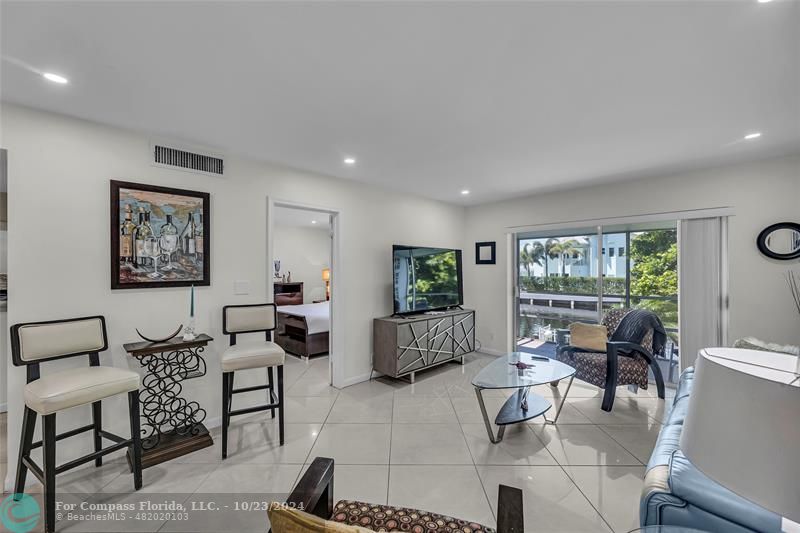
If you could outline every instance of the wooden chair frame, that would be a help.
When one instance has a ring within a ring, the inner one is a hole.
[[[286,501],[287,504],[328,521],[333,514],[334,501],[333,497],[334,487],[334,460],[330,458],[316,457],[293,489]],[[523,504],[523,495],[520,489],[499,484],[497,522],[497,533],[524,533]]]

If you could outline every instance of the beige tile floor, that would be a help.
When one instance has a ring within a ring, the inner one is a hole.
[[[327,386],[327,357],[306,362],[290,357],[286,366],[287,407],[286,446],[278,447],[276,422],[262,414],[234,419],[229,436],[229,458],[221,462],[219,427],[211,431],[216,443],[208,448],[144,471],[144,494],[173,497],[186,502],[204,501],[208,495],[255,495],[277,500],[285,496],[314,457],[325,456],[336,459],[335,498],[418,507],[495,526],[498,484],[523,488],[526,532],[627,532],[637,526],[639,496],[646,463],[670,403],[656,399],[654,387],[635,396],[622,388],[611,414],[600,410],[601,394],[597,388],[574,382],[557,427],[544,425],[540,419],[508,428],[503,442],[494,446],[488,441],[470,379],[494,358],[483,354],[471,354],[465,365],[449,364],[418,375],[415,384],[381,378],[340,390]],[[60,523],[60,531],[267,531],[268,525],[262,513],[238,514],[232,523],[230,514],[194,513],[187,522],[154,519],[118,524],[90,522]],[[100,468],[85,467],[59,477],[59,492],[100,503],[126,503],[143,497],[131,495],[132,477],[119,457]],[[488,391],[486,408],[497,411],[505,399],[502,392]],[[564,383],[557,391],[546,385],[533,390],[545,397],[559,399]],[[1,416],[0,448],[5,449],[5,415]]]

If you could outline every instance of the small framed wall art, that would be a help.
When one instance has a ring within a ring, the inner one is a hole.
[[[489,242],[477,242],[475,246],[475,258],[476,264],[496,264],[496,242],[491,241]]]
[[[111,289],[117,289],[196,286],[210,286],[210,195],[207,193],[111,180],[110,184],[111,242]]]

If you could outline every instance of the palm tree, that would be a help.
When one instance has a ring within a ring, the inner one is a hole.
[[[578,241],[573,238],[559,244],[559,249],[561,261],[561,272],[563,277],[566,272],[566,258],[570,257],[577,258],[584,254],[585,247]]]
[[[520,257],[519,259],[522,266],[524,266],[527,272],[528,278],[531,278],[532,274],[531,270],[534,264],[542,266],[542,259],[544,251],[542,244],[537,241],[525,243],[520,252]]]
[[[545,241],[544,247],[544,251],[547,258],[552,259],[557,259],[560,254],[560,248],[561,244],[559,239],[555,238],[550,238]],[[545,259],[545,278],[549,277],[548,264]]]
[[[545,258],[545,252],[544,247],[541,242],[537,241],[533,241],[531,244],[531,255],[533,263],[541,267]]]
[[[532,257],[530,253],[529,243],[525,243],[520,250],[519,257],[519,261],[521,266],[522,266],[526,269],[529,279],[531,276],[531,271]]]

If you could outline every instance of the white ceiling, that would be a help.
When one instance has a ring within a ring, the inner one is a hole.
[[[302,227],[305,228],[325,230],[330,228],[330,216],[326,213],[317,212],[308,210],[282,207],[279,206],[274,208],[273,221],[276,226]]]
[[[741,1],[632,2],[265,2],[2,2],[2,99],[170,138],[183,139],[225,151],[455,202],[473,204],[536,192],[800,151],[800,3]],[[36,72],[58,72],[71,80],[65,87],[46,82]],[[749,131],[763,131],[762,138],[747,143],[741,140]],[[341,164],[347,154],[359,159],[353,168]]]

